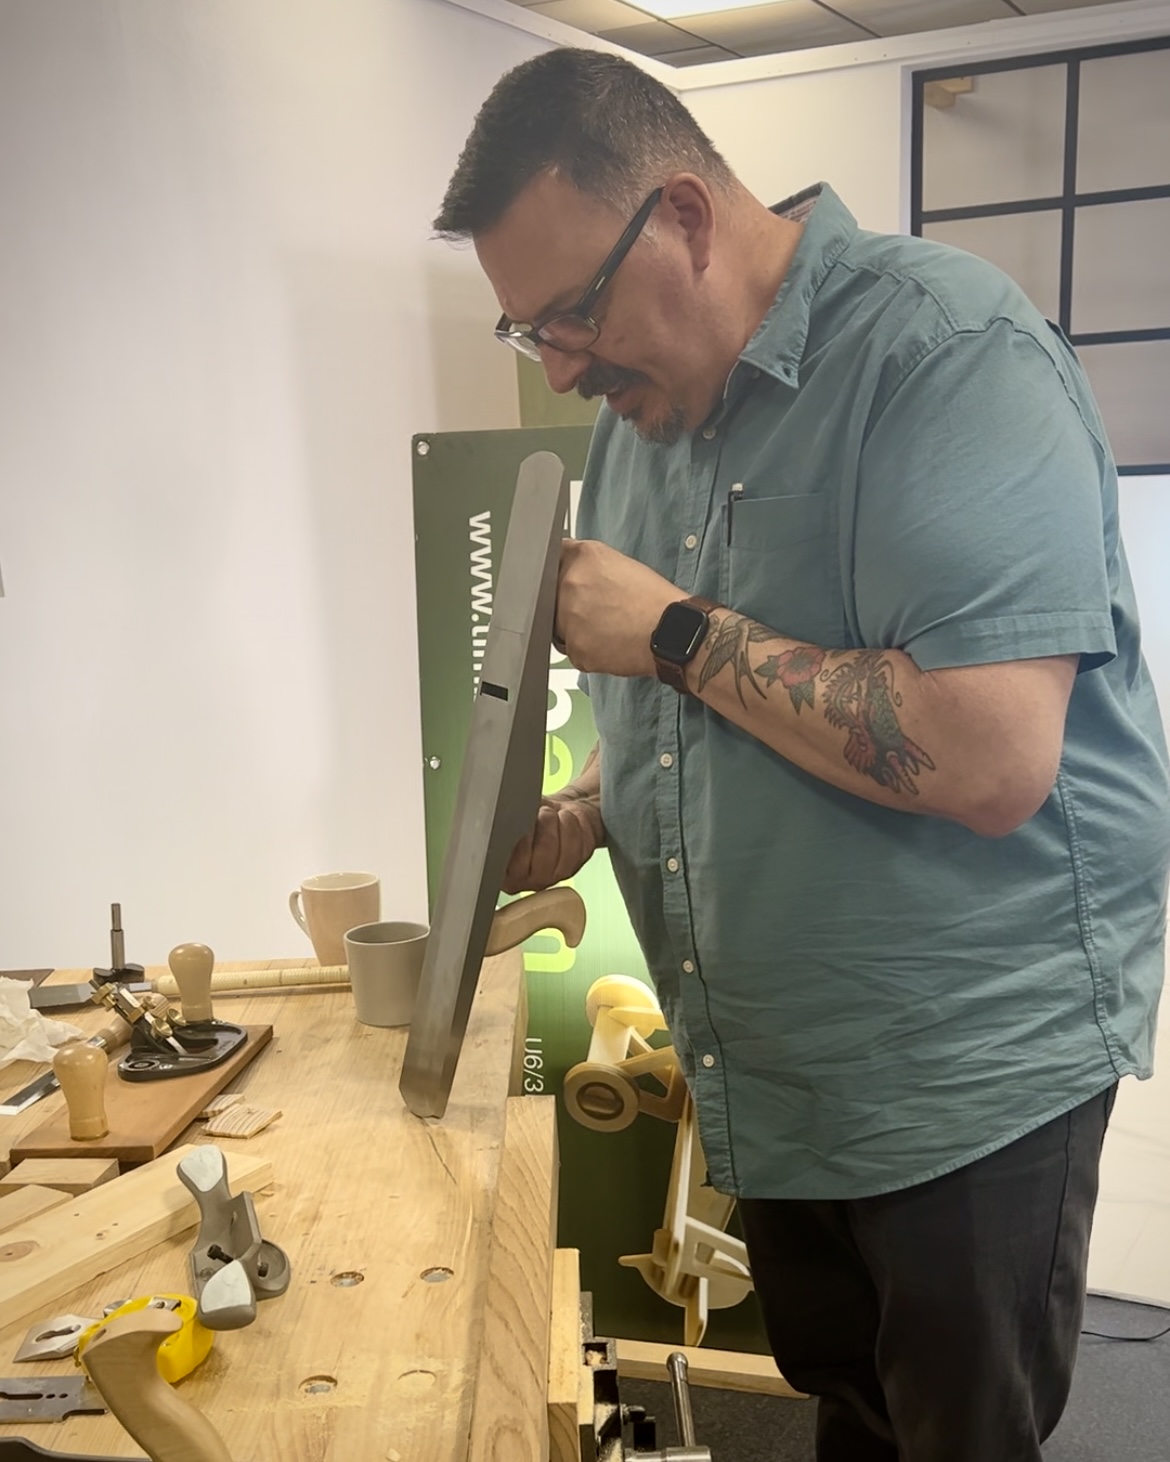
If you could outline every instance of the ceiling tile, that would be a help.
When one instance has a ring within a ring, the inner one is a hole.
[[[701,64],[702,60],[720,60],[742,55],[761,55],[864,40],[873,37],[923,33],[1026,14],[1041,15],[1105,4],[1123,4],[1129,0],[777,0],[773,3],[680,18],[674,24],[656,19],[632,0],[510,0],[516,6],[634,50],[668,60],[673,65]],[[706,55],[709,46],[720,54]]]
[[[701,45],[693,49],[656,54],[655,59],[675,67],[684,67],[721,61],[738,59],[737,54],[717,46],[709,45]]]
[[[656,55],[662,52],[682,50],[705,45],[705,39],[664,21],[656,21],[599,33],[601,38],[646,55]]]
[[[1123,3],[1123,0],[1013,0],[1019,9],[1029,14],[1041,14],[1083,8],[1094,5]]]
[[[842,15],[884,36],[908,34],[1009,18],[1017,14],[1005,0],[832,0],[833,8]]]
[[[687,17],[685,24],[690,33],[743,54],[755,54],[869,39],[867,32],[811,0],[781,0],[781,3],[745,8],[713,14]]]
[[[642,25],[646,20],[646,14],[618,0],[544,0],[526,7],[530,12],[594,34],[627,26]]]

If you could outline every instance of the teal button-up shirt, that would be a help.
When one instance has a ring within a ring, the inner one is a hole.
[[[1073,352],[1006,276],[977,258],[921,239],[866,233],[823,184],[779,207],[806,220],[796,256],[771,308],[731,372],[722,401],[703,427],[669,448],[648,444],[603,407],[586,472],[576,529],[646,563],[673,582],[816,647],[899,647],[924,669],[1079,653],[1058,780],[1042,809],[1014,834],[993,841],[944,819],[884,809],[811,777],[703,705],[650,680],[587,676],[602,748],[602,802],[612,861],[696,1102],[711,1181],[722,1191],[758,1198],[850,1198],[897,1189],[964,1165],[1082,1102],[1128,1072],[1148,1077],[1163,961],[1170,813],[1166,752],[1158,709],[1140,649],[1134,597],[1118,532],[1116,475],[1099,417]]]

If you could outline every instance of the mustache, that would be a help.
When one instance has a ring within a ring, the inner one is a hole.
[[[642,372],[617,366],[597,363],[589,367],[576,386],[576,391],[583,399],[588,400],[646,382],[648,378]]]

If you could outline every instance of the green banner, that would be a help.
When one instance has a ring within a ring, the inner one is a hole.
[[[603,975],[626,974],[651,983],[604,851],[598,853],[571,882],[585,901],[589,922],[580,947],[571,950],[555,932],[536,936],[523,950],[529,998],[525,1088],[556,1095],[561,1161],[558,1243],[581,1251],[582,1283],[593,1295],[597,1333],[681,1344],[683,1311],[655,1295],[636,1270],[618,1265],[618,1256],[650,1253],[655,1230],[662,1226],[676,1127],[643,1112],[622,1132],[594,1132],[576,1123],[565,1110],[561,1089],[565,1074],[587,1056],[593,1029],[585,1012],[587,990]],[[414,505],[428,882],[433,905],[450,826],[518,468],[531,452],[550,449],[563,460],[572,482],[572,515],[592,429],[586,426],[559,426],[511,431],[433,434],[414,438]],[[576,777],[596,739],[590,705],[569,662],[550,649],[549,705],[545,744],[544,791],[555,792]],[[754,1298],[736,1306],[712,1311],[704,1344],[715,1348],[767,1351]]]

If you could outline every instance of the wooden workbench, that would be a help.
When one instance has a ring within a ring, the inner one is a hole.
[[[218,1428],[238,1462],[544,1462],[549,1447],[546,1396],[555,1221],[555,1133],[552,1097],[514,1097],[523,975],[518,950],[485,962],[448,1111],[442,1121],[417,1119],[405,1109],[396,1086],[407,1032],[359,1025],[348,990],[216,997],[216,1014],[230,1021],[274,1026],[273,1042],[229,1087],[284,1116],[251,1141],[220,1139],[221,1147],[271,1158],[274,1182],[255,1197],[262,1233],[290,1255],[293,1282],[284,1297],[261,1303],[253,1326],[218,1335],[208,1360],[180,1389]],[[195,1228],[55,1301],[49,1313],[97,1315],[109,1300],[160,1291],[189,1292],[187,1261]],[[0,1436],[21,1434],[49,1449],[140,1457],[142,1453],[110,1415],[33,1426],[0,1425]],[[72,1361],[11,1364],[29,1321],[0,1326],[0,1374],[69,1374]],[[0,1155],[64,1100],[58,1092],[16,1117],[0,1118]],[[20,1064],[3,1071],[3,1090],[13,1090],[44,1068]],[[86,1029],[103,1024],[104,1012],[61,1014]],[[84,979],[87,971],[59,971],[50,982]],[[198,1122],[177,1138],[178,1143],[201,1140]]]

